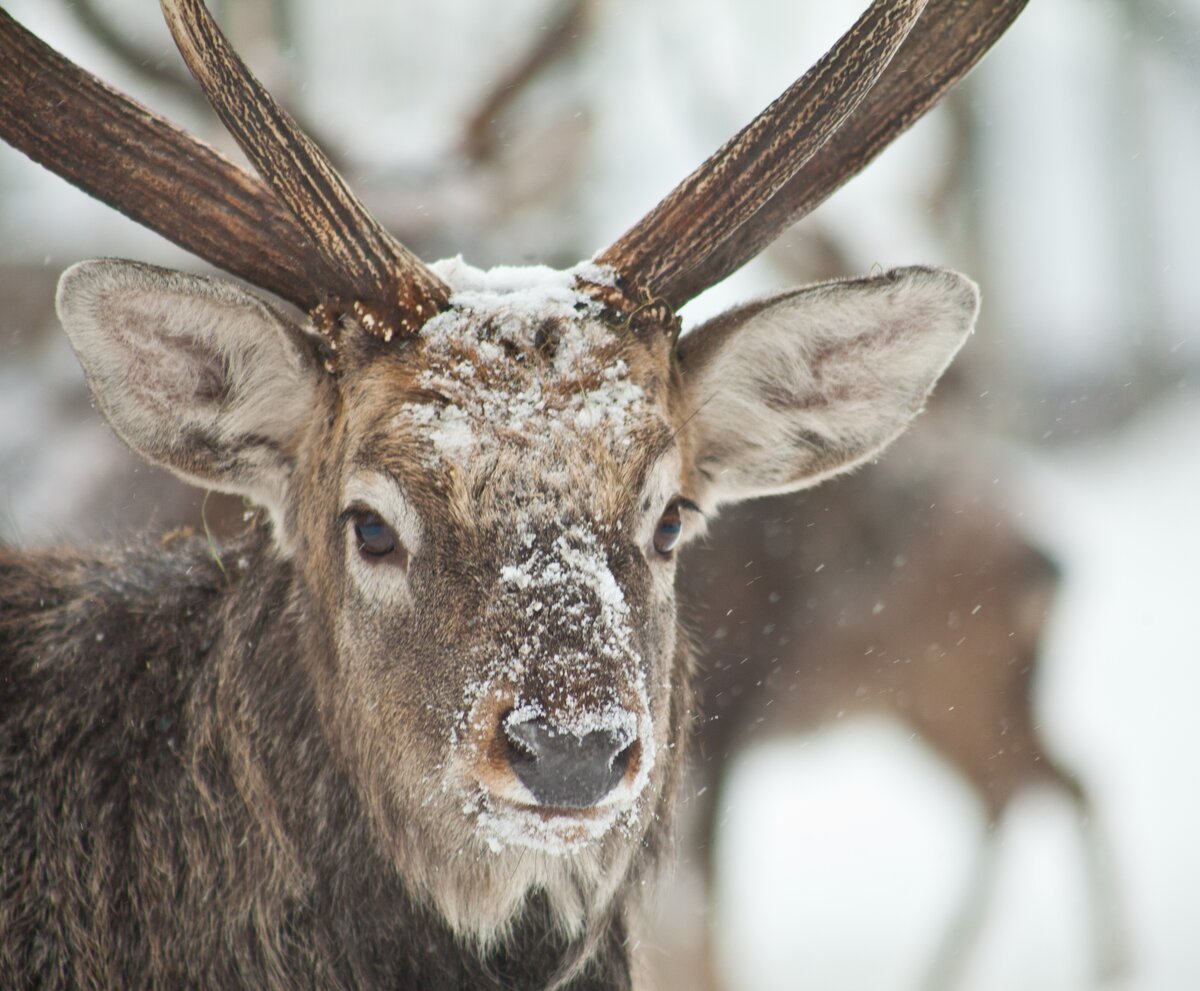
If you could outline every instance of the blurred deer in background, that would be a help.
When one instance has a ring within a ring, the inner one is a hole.
[[[263,182],[73,66],[0,12],[0,132],[29,156],[200,256],[299,309],[301,317],[232,284],[113,259],[80,263],[61,278],[57,307],[101,411],[131,449],[185,479],[251,499],[262,511],[245,534],[221,549],[196,540],[163,547],[0,553],[0,979],[12,986],[631,987],[640,892],[667,849],[690,719],[692,657],[675,623],[675,554],[723,504],[810,485],[872,458],[907,425],[974,323],[978,295],[965,277],[923,267],[786,292],[733,310],[679,339],[678,307],[741,264],[856,171],[972,65],[1022,7],[877,1],[826,57],[614,244],[575,269],[474,270],[458,259],[427,266],[377,224],[319,151],[240,62],[199,0],[163,0],[162,9],[187,65]]]
[[[883,713],[904,722],[967,782],[982,807],[985,821],[974,871],[925,979],[928,989],[954,986],[984,921],[1000,826],[1013,799],[1030,786],[1047,785],[1069,800],[1079,820],[1089,874],[1093,946],[1098,974],[1109,974],[1123,966],[1123,940],[1110,873],[1111,864],[1084,785],[1060,764],[1041,736],[1033,707],[1033,692],[1047,619],[1060,580],[1056,566],[1022,534],[996,490],[976,477],[974,452],[954,422],[962,403],[944,397],[884,463],[811,492],[763,500],[733,508],[712,525],[705,540],[689,548],[680,569],[680,611],[693,633],[698,657],[694,789],[688,801],[696,830],[696,857],[711,896],[716,879],[718,821],[733,757],[753,744],[811,730],[860,713]],[[711,959],[707,967],[714,985],[718,969]]]

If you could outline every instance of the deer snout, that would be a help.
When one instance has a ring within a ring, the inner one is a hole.
[[[541,804],[563,808],[586,809],[596,805],[636,768],[640,751],[638,741],[627,732],[616,728],[596,728],[579,735],[557,725],[543,715],[517,720],[511,712],[502,722],[506,760],[521,782]]]
[[[563,854],[580,849],[603,836],[621,816],[634,813],[655,765],[656,747],[653,721],[643,693],[635,689],[622,693],[612,685],[576,685],[571,693],[494,684],[474,700],[466,720],[466,734],[459,737],[457,769],[472,798],[464,811],[476,813],[480,836],[493,850],[512,845]]]

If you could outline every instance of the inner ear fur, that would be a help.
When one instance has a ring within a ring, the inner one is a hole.
[[[118,435],[139,455],[190,482],[248,497],[269,508],[279,525],[296,449],[312,410],[320,367],[315,348],[300,328],[255,296],[235,284],[126,261],[105,259],[78,263],[61,276],[57,296],[58,314],[82,365],[95,402]]]
[[[832,282],[791,291],[727,312],[682,338],[678,351],[686,407],[695,435],[695,485],[708,505],[799,489],[848,469],[881,452],[921,410],[932,387],[973,327],[978,308],[978,288],[965,276],[945,270],[911,266],[866,279]]]

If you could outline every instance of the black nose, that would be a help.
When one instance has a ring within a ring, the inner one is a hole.
[[[552,806],[582,809],[592,807],[614,788],[626,773],[635,745],[623,737],[603,729],[589,732],[581,737],[555,728],[544,717],[518,722],[504,721],[504,732],[508,742],[507,759],[518,777],[540,803]]]

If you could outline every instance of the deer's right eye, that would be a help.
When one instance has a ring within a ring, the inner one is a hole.
[[[407,555],[394,530],[375,513],[370,511],[355,511],[353,515],[354,537],[360,555],[371,561],[387,560],[391,563],[403,565],[407,562]]]

